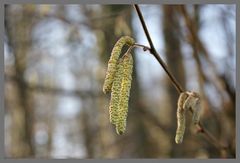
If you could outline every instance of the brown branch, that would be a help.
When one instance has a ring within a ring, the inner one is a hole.
[[[139,7],[136,3],[134,6],[134,8],[135,8],[142,25],[143,28],[146,36],[150,45],[151,50],[150,48],[149,50],[152,55],[153,53],[153,55],[157,60],[163,68],[172,82],[172,83],[180,94],[182,92],[184,91],[183,89],[177,81],[170,71],[167,66],[161,58],[159,54],[157,52],[154,46],[151,38],[146,25],[143,17]]]
[[[145,50],[151,51],[151,48],[147,46],[136,43],[134,45],[135,47],[139,47],[143,48],[144,51],[147,51]]]
[[[176,80],[172,74],[170,72],[166,65],[160,57],[158,53],[156,51],[150,36],[147,28],[143,17],[139,7],[137,4],[134,4],[134,8],[135,8],[142,25],[143,28],[146,36],[150,45],[150,49],[145,46],[137,44],[137,46],[139,46],[145,48],[145,50],[149,50],[150,53],[154,55],[154,56],[158,61],[165,71],[169,77],[172,83],[178,91],[180,93],[184,91],[180,85]],[[206,139],[218,149],[220,150],[218,151],[227,150],[227,147],[219,142],[216,137],[211,134],[202,124],[200,121],[198,124],[199,130],[198,128],[199,133],[202,133]],[[191,112],[193,113],[192,109]]]
[[[217,149],[222,148],[220,149],[225,149],[226,147],[219,143],[217,139],[207,130],[203,127],[203,124],[199,122],[198,127],[199,125],[199,130],[198,131],[199,133],[203,133],[203,134],[207,140],[213,144]]]
[[[227,150],[227,147],[219,142],[216,137],[209,132],[203,125],[202,122],[199,121],[198,125],[197,123],[198,129],[197,133],[198,131],[198,133],[202,133],[205,138],[220,151],[223,150]],[[190,111],[193,115],[193,111],[192,108],[190,108]]]

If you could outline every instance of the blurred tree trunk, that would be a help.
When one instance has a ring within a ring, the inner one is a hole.
[[[110,19],[106,19],[106,21],[104,21],[102,25],[103,25],[102,29],[104,29],[103,32],[103,36],[105,41],[102,41],[100,46],[98,47],[103,47],[102,52],[101,50],[100,57],[101,57],[105,67],[107,67],[107,64],[111,54],[112,49],[114,45],[119,38],[124,35],[129,35],[131,34],[127,30],[129,26],[128,22],[124,19],[128,19],[130,18],[129,13],[130,15],[129,10],[126,10],[130,7],[126,5],[107,5],[102,7],[103,10],[105,15],[110,15],[114,13],[119,13],[119,15],[115,16]],[[109,101],[107,101],[106,108],[105,116],[107,120],[104,123],[106,124],[103,126],[107,126],[111,127],[111,130],[108,130],[108,134],[111,135],[112,139],[111,145],[112,144],[114,144],[111,149],[114,151],[112,151],[106,148],[110,145],[106,140],[103,141],[107,144],[103,144],[104,148],[106,151],[106,153],[112,153],[110,157],[115,158],[123,157],[124,154],[121,153],[123,153],[124,143],[119,143],[119,141],[126,139],[125,137],[127,132],[129,132],[128,127],[126,132],[124,135],[120,136],[117,135],[114,126],[110,124],[109,119],[109,115],[108,111]],[[124,23],[127,23],[127,28],[123,28],[119,27]],[[116,21],[119,20],[121,21]],[[104,139],[105,135],[103,138]],[[110,136],[105,136],[108,137]]]
[[[33,25],[33,17],[32,13],[35,9],[34,5],[23,5],[22,8],[18,6],[19,8],[15,10],[5,5],[5,24],[6,30],[8,37],[9,45],[15,57],[14,70],[15,75],[17,79],[16,85],[14,85],[15,90],[13,92],[17,94],[9,94],[9,96],[14,96],[15,100],[13,103],[9,104],[10,113],[11,117],[11,138],[10,157],[34,157],[33,132],[33,124],[34,126],[33,116],[34,114],[32,109],[33,107],[32,98],[29,91],[26,90],[24,79],[24,75],[27,65],[27,54],[29,49],[31,45],[31,33]]]
[[[110,125],[109,119],[108,106],[109,101],[108,100],[106,106],[104,113],[105,120],[101,120],[101,126],[106,126],[101,129],[102,145],[102,149],[106,150],[103,157],[109,157],[113,158],[124,157],[131,157],[129,156],[138,157],[148,157],[147,140],[146,136],[143,122],[140,117],[141,116],[137,110],[142,107],[139,101],[141,96],[136,69],[137,63],[135,58],[134,60],[133,78],[129,105],[129,112],[127,122],[127,129],[125,135],[118,136],[115,132],[114,126]],[[106,67],[111,54],[111,50],[116,42],[121,36],[128,35],[133,37],[131,24],[132,20],[132,16],[131,14],[132,10],[132,6],[128,5],[107,5],[102,8],[104,15],[117,15],[107,19],[106,19],[100,23],[102,29],[105,29],[102,31],[97,31],[97,36],[99,44],[100,49],[100,57],[105,67]],[[113,128],[107,132],[106,131],[106,127],[111,127]],[[124,46],[123,52],[127,50]],[[112,146],[110,150],[106,147]],[[108,138],[108,141],[103,139]],[[127,142],[130,141],[130,144]],[[134,58],[136,57],[133,55]]]
[[[144,103],[142,99],[142,92],[139,84],[139,80],[140,78],[137,69],[137,65],[139,65],[138,61],[136,58],[136,54],[133,53],[134,63],[133,74],[133,78],[131,91],[130,100],[128,124],[132,123],[134,125],[134,129],[131,136],[134,141],[136,141],[135,152],[133,154],[135,158],[154,158],[158,157],[159,152],[158,149],[158,145],[155,141],[150,134],[150,130],[152,130],[153,126],[151,126],[153,125],[148,123],[147,115],[146,116],[145,112],[148,112],[148,114],[151,114],[147,107]],[[129,25],[133,30],[135,24],[132,23],[132,13],[130,12],[135,12],[134,8],[132,8],[129,12],[126,20]],[[136,40],[137,37],[135,33],[131,33],[130,35]],[[140,26],[138,26],[138,28],[143,28]]]
[[[172,73],[183,88],[185,88],[185,72],[183,64],[183,60],[180,46],[179,31],[179,23],[176,11],[176,6],[172,5],[164,5],[163,10],[163,29],[166,53],[166,61],[169,68]],[[181,145],[177,145],[175,142],[176,124],[177,124],[176,120],[176,116],[177,102],[179,95],[177,91],[170,81],[168,79],[168,86],[167,88],[171,105],[171,126],[171,143],[172,141],[170,157],[173,158],[177,158],[184,155],[184,151],[181,147]],[[184,139],[186,139],[186,132],[185,135]]]
[[[93,132],[91,130],[92,127],[90,125],[91,118],[90,117],[86,110],[88,109],[90,109],[85,106],[84,106],[79,118],[83,130],[82,131],[84,138],[84,142],[86,150],[86,156],[87,160],[89,158],[94,158],[94,147],[93,143],[94,137],[92,134]]]
[[[99,121],[97,133],[96,132],[93,136],[93,132],[90,132],[89,128],[90,124],[89,118],[91,117],[90,112],[83,110],[81,114],[83,131],[84,140],[86,151],[86,158],[116,158],[118,154],[118,150],[115,144],[114,134],[116,134],[111,130],[108,118],[108,103],[105,98],[101,98],[98,101],[100,105],[98,111],[97,119]],[[113,20],[110,18],[108,19],[101,19],[101,21],[95,21],[87,20],[90,28],[96,33],[99,48],[100,58],[104,63],[105,66],[107,66],[107,60],[111,52],[111,43],[114,42],[115,37],[114,32],[114,26],[110,20]],[[104,15],[112,14],[108,6],[104,6],[101,8],[104,12],[96,12],[95,10],[91,10],[91,8],[87,8],[86,6],[82,6],[83,12],[87,18],[96,17],[100,17]],[[100,26],[101,29],[104,29],[104,31],[99,30],[95,30],[95,26]],[[94,139],[97,145],[93,147],[93,143]],[[94,138],[96,134],[99,136],[95,139]]]

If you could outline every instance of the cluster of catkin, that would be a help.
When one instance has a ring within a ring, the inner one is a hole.
[[[175,139],[175,142],[178,144],[182,143],[185,130],[186,122],[185,117],[187,109],[188,110],[192,109],[193,113],[192,120],[194,124],[198,124],[200,119],[200,97],[198,93],[191,91],[187,91],[181,93],[178,100],[177,117],[177,127]]]
[[[116,132],[120,135],[124,133],[126,129],[126,122],[128,110],[128,104],[130,92],[132,78],[133,60],[132,55],[128,52],[124,54],[122,58],[119,58],[121,52],[124,45],[133,46],[135,42],[134,39],[128,36],[123,36],[117,41],[112,50],[110,60],[109,58],[108,66],[104,83],[103,87],[103,91],[105,94],[111,92],[111,97],[109,106],[110,122],[114,125],[116,126]]]

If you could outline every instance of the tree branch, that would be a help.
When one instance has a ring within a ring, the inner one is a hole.
[[[160,57],[160,56],[156,51],[154,46],[147,28],[143,17],[139,7],[137,4],[134,4],[134,8],[135,8],[142,25],[143,28],[146,36],[150,45],[150,49],[148,47],[138,44],[134,44],[137,46],[142,47],[146,50],[149,50],[149,51],[158,61],[165,71],[169,77],[172,83],[175,87],[179,93],[184,92],[183,88],[180,85],[176,80],[169,70],[167,66]],[[220,152],[223,150],[227,150],[227,147],[219,142],[216,137],[215,137],[205,128],[201,122],[199,122],[198,125],[198,132],[203,134],[206,139],[217,148]],[[193,113],[193,112],[191,109],[190,111]]]
[[[150,45],[150,49],[148,49],[150,52],[157,60],[163,68],[172,82],[172,83],[180,94],[182,92],[184,91],[183,89],[172,74],[167,66],[161,58],[159,54],[157,52],[154,46],[151,38],[147,28],[143,17],[139,7],[137,4],[134,4],[134,8],[135,8],[142,25],[143,28],[146,36]]]

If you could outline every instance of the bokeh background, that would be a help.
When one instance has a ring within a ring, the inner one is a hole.
[[[176,126],[176,113],[178,93],[157,61],[150,53],[139,48],[134,48],[134,69],[126,133],[120,136],[116,134],[115,129],[109,122],[108,108],[110,96],[102,93],[102,87],[112,47],[121,36],[128,35],[136,39],[137,43],[149,46],[138,17],[132,5],[49,5],[18,4],[14,5],[5,5],[4,57],[5,87],[5,157],[10,158],[169,158],[235,158],[235,115],[236,31],[236,6],[220,4],[206,5],[139,5],[145,20],[154,44],[157,50],[183,88],[199,92],[202,98],[202,105],[201,120],[205,126],[220,143],[226,145],[227,149],[222,149],[215,146],[204,137],[191,122],[190,113],[187,120],[187,127],[183,143],[178,146],[174,141]]]

